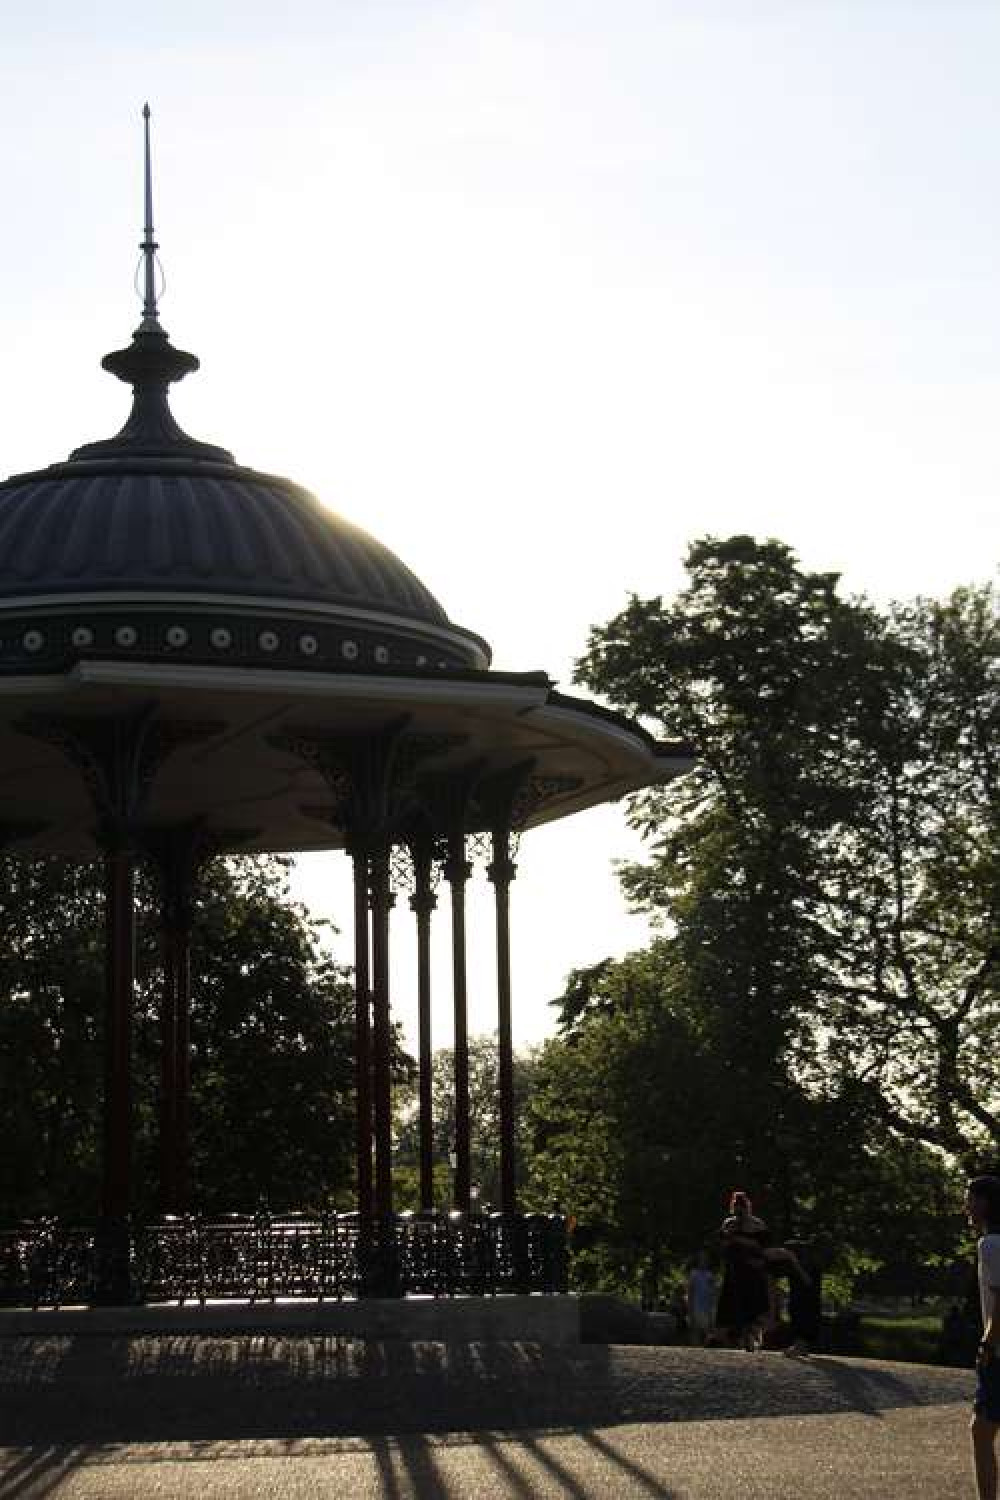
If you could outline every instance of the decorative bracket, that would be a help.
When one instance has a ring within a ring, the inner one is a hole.
[[[109,718],[31,714],[13,726],[21,733],[56,746],[80,772],[97,815],[97,841],[106,848],[141,843],[141,825],[156,774],[171,755],[183,745],[211,737],[222,729],[218,723],[165,720],[155,717],[157,705],[153,702],[125,715]]]

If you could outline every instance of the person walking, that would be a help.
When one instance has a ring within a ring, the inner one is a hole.
[[[973,1453],[979,1500],[998,1500],[998,1480],[996,1440],[1000,1424],[1000,1176],[981,1176],[969,1180],[965,1203],[966,1212],[970,1223],[977,1233],[978,1274],[983,1330],[976,1363],[977,1381],[971,1430]]]

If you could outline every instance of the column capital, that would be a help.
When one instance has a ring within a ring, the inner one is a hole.
[[[383,841],[368,833],[353,830],[346,838],[344,844],[344,850],[348,857],[354,861],[362,861],[369,862],[382,846]]]
[[[165,827],[142,829],[139,835],[139,846],[154,864],[159,878],[161,898],[161,924],[164,931],[184,935],[190,932],[194,915],[194,890],[205,864],[224,848],[253,837],[253,830],[229,830],[224,834],[209,830],[201,819]]]
[[[473,870],[472,864],[463,857],[453,856],[442,862],[442,872],[444,879],[453,886],[464,886],[472,876]]]
[[[429,914],[435,910],[438,904],[437,896],[434,891],[428,888],[423,890],[419,889],[414,891],[409,898],[410,909],[417,915]]]
[[[502,855],[494,858],[489,864],[486,871],[488,880],[495,886],[509,886],[516,876],[518,867],[508,855]]]
[[[138,829],[128,821],[107,817],[100,820],[93,830],[95,843],[102,856],[109,857],[128,854],[137,856],[141,851]]]
[[[372,912],[389,911],[394,907],[396,898],[392,886],[391,857],[391,845],[384,841],[371,850],[368,884],[368,901]]]
[[[517,875],[517,866],[512,857],[512,828],[507,820],[494,825],[491,835],[493,857],[486,870],[488,880],[496,887],[507,888]],[[517,835],[513,835],[515,851]]]

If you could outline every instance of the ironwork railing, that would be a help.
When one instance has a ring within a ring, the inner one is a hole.
[[[421,1294],[437,1296],[564,1292],[567,1284],[566,1220],[557,1215],[399,1214],[386,1221],[362,1221],[357,1214],[261,1214],[170,1218],[128,1227],[73,1227],[49,1218],[0,1232],[0,1305],[43,1307],[113,1301],[186,1303],[225,1299],[253,1302],[288,1298],[326,1300],[360,1296]]]

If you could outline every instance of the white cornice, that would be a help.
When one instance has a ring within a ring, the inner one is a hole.
[[[299,697],[466,705],[485,707],[509,707],[523,713],[545,702],[549,689],[545,683],[525,685],[484,681],[474,682],[456,681],[445,678],[412,678],[351,673],[341,674],[230,666],[214,666],[90,660],[77,663],[70,672],[55,679],[63,685],[123,686],[152,690],[159,688],[194,688],[204,692],[281,693]],[[13,690],[27,679],[12,678],[0,681],[0,688]]]

